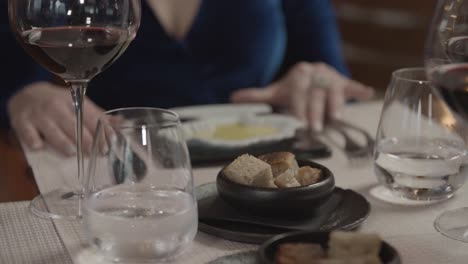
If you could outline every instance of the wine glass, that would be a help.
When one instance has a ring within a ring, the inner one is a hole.
[[[39,216],[62,219],[75,219],[80,217],[81,213],[79,204],[82,197],[82,183],[84,168],[82,146],[82,111],[83,101],[88,83],[91,79],[111,65],[125,50],[134,38],[139,27],[141,13],[139,0],[9,0],[9,20],[14,35],[26,52],[45,68],[59,77],[69,85],[73,99],[76,121],[76,137],[78,174],[78,186],[68,186],[36,197],[31,203],[30,207],[33,213]]]
[[[432,87],[436,93],[442,97],[454,114],[458,122],[468,122],[468,1],[464,0],[438,0],[437,7],[426,43],[425,58],[425,64],[426,72]],[[463,242],[468,242],[468,207],[446,211],[437,217],[434,224],[435,228],[444,235]],[[464,137],[466,141],[466,130]]]
[[[104,256],[112,261],[122,261],[126,263],[158,261],[174,257],[188,247],[193,240],[197,231],[198,216],[196,199],[194,195],[193,179],[188,151],[180,126],[180,122],[177,115],[170,111],[153,108],[127,108],[108,111],[99,120],[94,139],[88,174],[85,183],[85,192],[83,204],[83,216],[85,232],[88,241],[98,254]]]

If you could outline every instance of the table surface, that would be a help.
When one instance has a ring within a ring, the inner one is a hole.
[[[330,159],[319,160],[319,162],[330,168],[335,174],[337,186],[354,190],[365,196],[371,204],[372,209],[368,218],[361,227],[362,232],[376,232],[398,249],[404,263],[466,263],[467,251],[467,244],[446,238],[435,231],[432,225],[434,218],[445,210],[464,206],[468,200],[468,190],[466,185],[451,199],[444,202],[421,206],[406,206],[384,202],[373,197],[370,192],[377,183],[371,164],[359,167],[351,166],[336,145],[332,145],[334,153]],[[16,202],[14,203],[0,203],[0,234],[9,234],[9,236],[0,235],[0,263],[23,263],[27,260],[35,259],[35,263],[71,263],[71,259],[81,245],[79,230],[74,223],[40,220],[27,214],[27,202]],[[47,178],[54,174],[63,174],[64,170],[74,164],[74,160],[62,160],[56,156],[45,153],[37,153],[26,151],[27,163],[16,140],[3,132],[0,144],[0,154],[9,153],[5,159],[0,159],[0,185],[3,201],[28,200],[37,193],[37,188],[26,164],[31,164],[41,192],[51,187]],[[230,242],[201,233],[198,233],[189,263],[204,263],[216,257],[242,250],[252,249],[253,247],[238,243]],[[375,134],[381,103],[376,102],[356,105],[347,108],[343,117]],[[214,181],[218,167],[206,167],[193,169],[196,185]],[[38,243],[30,242],[39,236],[45,236],[48,242]]]

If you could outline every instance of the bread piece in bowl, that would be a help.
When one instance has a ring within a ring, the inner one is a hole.
[[[267,154],[257,157],[261,160],[271,165],[272,171],[274,177],[277,177],[289,169],[297,170],[298,168],[298,164],[293,153],[287,152],[275,152]]]
[[[338,258],[321,259],[316,262],[311,262],[295,263],[298,264],[383,264],[377,256],[357,256],[359,257]]]
[[[251,155],[247,154],[243,154],[237,158],[224,169],[224,174],[231,180],[238,183],[246,185],[250,185],[260,187],[275,188],[273,181],[273,177],[271,167],[269,164]]]
[[[331,233],[330,234],[329,245],[329,249],[328,253],[330,258],[345,258],[363,256],[378,256],[380,251],[382,242],[380,237],[375,234],[368,234],[352,232],[336,231]]]
[[[255,177],[253,181],[251,186],[257,187],[270,188],[277,189],[278,187],[274,182],[274,178],[270,175],[266,173],[262,174],[260,174]]]
[[[382,263],[378,256],[373,255],[353,256],[349,257],[333,258],[329,258],[324,250],[320,244],[310,243],[285,243],[279,245],[275,256],[276,264],[382,264]]]
[[[325,252],[323,248],[322,248],[320,244],[304,243],[287,243],[279,245],[278,250],[276,254],[276,263],[279,264],[303,264],[301,263],[308,264],[315,263],[321,259],[325,257]]]
[[[277,187],[278,185],[278,188],[283,188],[298,187],[302,185],[297,181],[297,179],[295,178],[296,174],[296,170],[292,169],[288,169],[277,177],[275,178],[274,182]]]
[[[321,170],[316,168],[313,168],[309,166],[303,166],[297,170],[296,178],[299,183],[303,186],[304,186],[316,183],[320,180],[321,174]]]

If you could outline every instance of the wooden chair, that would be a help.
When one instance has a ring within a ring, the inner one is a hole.
[[[437,0],[332,0],[335,6],[343,41],[344,53],[353,78],[376,88],[379,96],[383,94],[390,79],[391,72],[397,68],[423,66],[424,43],[434,9]]]

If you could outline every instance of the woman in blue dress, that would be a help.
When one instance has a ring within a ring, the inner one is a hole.
[[[141,26],[137,36],[125,53],[108,69],[90,82],[84,109],[84,146],[89,150],[97,118],[106,109],[133,106],[173,107],[187,105],[218,103],[263,102],[284,110],[307,122],[314,130],[321,130],[325,119],[338,117],[344,102],[350,99],[368,99],[374,94],[372,89],[347,78],[348,73],[341,53],[339,35],[332,5],[326,0],[143,0]],[[10,125],[24,142],[34,149],[39,149],[48,144],[66,155],[74,155],[74,118],[71,97],[68,90],[47,81],[52,78],[43,70],[38,70],[27,84],[5,88],[0,94],[0,116],[3,115],[3,126]]]

